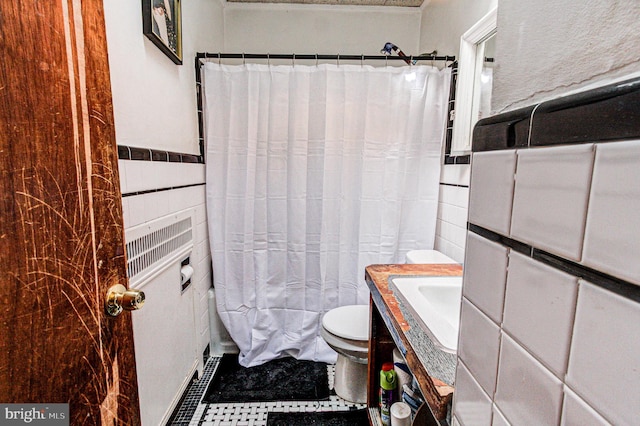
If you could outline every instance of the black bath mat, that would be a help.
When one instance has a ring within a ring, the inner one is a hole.
[[[277,412],[269,412],[267,419],[267,426],[368,426],[369,424],[367,413],[364,408],[359,410],[324,412],[295,412],[291,413]]]
[[[304,401],[328,399],[330,394],[328,385],[327,364],[309,361],[303,361],[292,358],[284,358],[271,361],[259,366],[246,368],[239,365],[237,361],[237,355],[226,354],[222,358],[214,376],[203,398],[203,402],[212,403],[286,401]]]

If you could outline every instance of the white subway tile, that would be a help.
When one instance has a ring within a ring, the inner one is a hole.
[[[473,233],[469,232],[467,240],[463,284],[463,294],[498,325],[502,323],[503,308],[506,280],[506,273],[508,260],[506,248]]]
[[[195,240],[198,242],[204,242],[208,240],[208,225],[205,221],[200,223],[196,224],[196,232],[197,232]]]
[[[435,235],[439,237],[443,236],[442,235],[442,227],[443,221],[438,217],[436,221],[436,228]]]
[[[466,228],[467,220],[467,209],[460,207],[454,205],[441,203],[441,219],[446,222],[462,227]]]
[[[121,189],[123,193],[137,192],[169,188],[202,183],[205,183],[205,166],[201,164],[179,163],[155,161],[119,160],[119,171],[121,179]]]
[[[468,201],[469,191],[468,187],[463,187],[447,185],[440,185],[440,202],[453,205],[458,207],[467,208],[468,206]]]
[[[494,404],[492,408],[493,414],[492,422],[492,426],[510,426],[510,424],[496,405]]]
[[[518,151],[517,170],[511,224],[511,235],[515,238],[547,251],[576,261],[580,260],[593,162],[594,148],[591,143],[582,145],[522,150]]]
[[[127,191],[127,187],[126,170],[125,168],[126,160],[118,160],[118,167],[119,175],[120,187],[121,193],[126,193]]]
[[[128,203],[129,219],[129,223],[127,228],[136,226],[146,222],[146,217],[145,199],[142,194],[137,196],[133,196],[127,197]]]
[[[446,222],[442,222],[440,226],[440,236],[458,246],[464,246],[465,244],[467,231],[465,227],[460,226]]]
[[[206,207],[204,203],[203,204],[199,204],[196,208],[196,223],[203,223],[207,221]]]
[[[471,181],[469,201],[469,222],[489,229],[505,235],[509,235],[513,197],[514,177],[516,161],[516,153],[514,149],[507,151],[483,152],[473,154],[471,173]]]
[[[640,285],[640,263],[637,258],[640,251],[640,226],[638,226],[640,215],[640,150],[640,141],[597,144],[585,234],[583,264]]]
[[[602,425],[611,425],[604,418],[569,388],[565,385],[564,392],[564,399],[561,426],[587,425],[591,426]]]
[[[440,238],[436,240],[436,244],[435,249],[443,253],[454,260],[459,263],[463,263],[464,259],[465,252],[465,248],[456,245],[449,241],[445,239]]]
[[[562,380],[566,372],[578,289],[577,278],[516,252],[510,251],[503,323],[503,328],[523,345],[549,368]]]
[[[467,300],[463,298],[461,313],[458,352],[459,357],[488,395],[492,398],[495,390],[500,342],[500,328]]]
[[[470,178],[470,166],[468,165],[458,164],[460,165],[444,165],[441,170],[441,177],[440,182],[445,183],[459,185],[468,185]]]
[[[456,390],[454,393],[453,414],[457,417],[462,425],[486,425],[490,424],[492,415],[491,406],[491,400],[463,364],[458,362],[455,382]]]
[[[171,213],[171,191],[161,191],[157,192],[149,193],[143,195],[137,196],[143,198],[145,207],[145,221],[151,221],[158,218],[163,217]]]
[[[580,281],[580,285],[573,336],[566,383],[586,401],[606,418],[614,424],[636,424],[640,416],[640,333],[640,303],[628,299],[584,281]]]
[[[505,333],[502,333],[501,349],[495,402],[510,423],[521,425],[553,425],[559,423],[562,400],[562,382]]]
[[[129,202],[128,198],[124,197],[120,200],[122,201],[123,221],[123,225],[124,229],[131,227],[131,223],[129,215]]]

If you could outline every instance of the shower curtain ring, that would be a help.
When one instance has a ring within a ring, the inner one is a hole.
[[[243,51],[242,56],[243,65],[246,65],[245,54]]]
[[[340,65],[340,54],[337,54],[336,61],[337,66],[339,67]]]
[[[318,55],[316,52],[315,56],[315,60],[316,62],[315,64],[317,68],[318,65]]]
[[[413,57],[411,54],[409,58],[409,63],[410,67],[412,67],[414,62],[413,61]]]
[[[365,66],[364,65],[364,54],[362,54],[361,57],[361,67]]]
[[[219,51],[218,56],[218,65],[220,65],[221,61],[220,63],[221,59],[221,54]]]
[[[292,56],[292,67],[295,67],[295,53],[293,53]]]
[[[270,55],[271,54],[267,53],[267,61],[269,67],[270,65]]]

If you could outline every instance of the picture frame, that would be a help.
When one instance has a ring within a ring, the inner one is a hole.
[[[181,65],[183,60],[182,49],[181,1],[182,0],[142,0],[143,28],[143,33],[152,42],[176,64]]]

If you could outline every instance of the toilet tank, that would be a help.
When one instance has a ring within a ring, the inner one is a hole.
[[[406,264],[456,264],[458,263],[444,254],[436,250],[411,250],[406,255]]]

